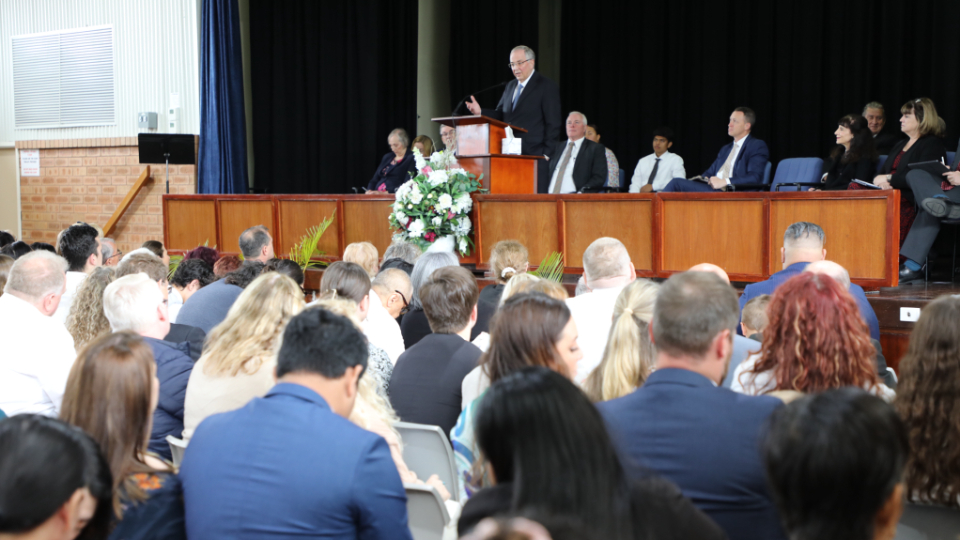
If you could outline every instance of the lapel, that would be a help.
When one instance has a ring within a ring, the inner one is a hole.
[[[750,140],[750,136],[747,136],[744,140],[732,166],[731,171],[731,177],[733,174],[733,170],[737,170],[736,169],[745,154],[746,148]],[[735,144],[735,142],[731,144]],[[731,145],[731,149],[733,148]]]
[[[527,96],[536,86],[536,81],[538,77],[539,73],[535,72],[529,79],[524,89],[520,95],[517,101],[517,107],[519,108],[524,101]],[[515,83],[514,90],[518,84],[519,86],[519,82]],[[511,92],[511,104],[512,102],[512,94]]]

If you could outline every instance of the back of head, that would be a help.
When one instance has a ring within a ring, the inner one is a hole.
[[[3,296],[3,290],[8,280],[11,269],[15,261],[12,257],[5,255],[0,255],[0,296]]]
[[[394,258],[401,259],[413,266],[422,253],[420,247],[412,243],[401,241],[394,241],[385,251],[383,257],[384,262]]]
[[[245,288],[257,278],[263,271],[265,264],[256,260],[245,260],[239,268],[228,274],[224,277],[224,283],[237,286],[241,288]]]
[[[397,269],[403,271],[410,277],[413,273],[414,265],[401,258],[386,258],[386,256],[380,266],[380,272],[390,269]]]
[[[763,450],[768,479],[788,537],[797,540],[869,540],[892,537],[874,529],[879,516],[894,495],[899,506],[902,494],[898,488],[909,449],[904,425],[893,409],[881,400],[858,389],[846,388],[800,398],[774,413]],[[898,514],[892,518],[895,525]]]
[[[258,258],[261,254],[261,250],[272,241],[267,228],[262,225],[257,225],[249,228],[242,232],[238,241],[241,252],[246,260]]]
[[[22,241],[16,241],[0,249],[0,252],[15,259],[19,258],[33,250],[30,245]]]
[[[494,276],[495,281],[499,283],[506,283],[512,276],[517,275],[526,271],[529,256],[527,248],[520,243],[514,240],[503,240],[494,245],[490,255],[490,266]]]
[[[342,377],[347,369],[358,365],[367,368],[368,350],[365,338],[349,319],[320,308],[313,308],[304,311],[291,319],[283,333],[283,340],[277,356],[277,376],[278,380],[288,373],[304,373],[317,374],[329,379],[336,379]]]
[[[901,108],[901,114],[912,112],[919,124],[919,133],[921,136],[930,135],[941,137],[945,134],[946,129],[944,120],[939,117],[935,104],[930,98],[922,97],[907,102]]]
[[[603,279],[622,276],[627,278],[630,273],[630,266],[631,262],[629,254],[625,246],[618,239],[604,237],[596,240],[588,246],[583,255],[583,264],[585,277],[588,284]]]
[[[293,260],[273,258],[266,263],[263,269],[264,273],[273,271],[285,275],[293,280],[297,284],[302,286],[304,282],[304,273],[302,268]]]
[[[851,285],[850,276],[846,269],[832,261],[823,260],[809,263],[804,269],[805,272],[826,275],[832,278],[845,290],[849,290]]]
[[[321,279],[320,289],[322,295],[328,295],[335,290],[337,298],[345,298],[353,301],[359,305],[364,297],[368,296],[371,286],[370,278],[366,271],[356,263],[338,261],[329,265],[325,270]]]
[[[105,262],[112,257],[117,253],[117,249],[116,244],[114,239],[108,238],[101,238],[101,248],[102,260]],[[52,246],[49,247],[55,252],[55,248]],[[35,246],[34,249],[38,249]]]
[[[162,259],[165,249],[161,241],[155,240],[149,240],[143,243],[141,247],[146,249],[158,257]]]
[[[744,326],[756,332],[762,333],[768,325],[768,321],[767,308],[772,298],[772,295],[763,294],[749,300],[744,306],[741,319]]]
[[[216,280],[216,276],[213,272],[212,268],[204,259],[185,259],[179,263],[173,275],[170,279],[171,284],[182,288],[186,287],[196,279],[202,288]]]
[[[452,252],[440,251],[438,252],[429,252],[422,255],[417,261],[411,276],[412,296],[410,303],[411,309],[420,309],[422,306],[418,293],[420,289],[437,269],[450,266],[459,266],[459,260]]]
[[[56,253],[56,250],[54,246],[48,243],[42,242],[34,242],[30,244],[30,249],[34,251],[39,250],[43,250],[47,251],[51,253]],[[107,258],[103,256],[104,260]]]
[[[158,308],[164,300],[156,281],[142,273],[137,273],[118,278],[105,289],[103,302],[104,312],[114,332],[129,330],[136,333],[140,333],[156,323],[158,319]]]
[[[528,273],[519,273],[509,278],[506,282],[501,295],[500,306],[508,299],[516,294],[527,291],[533,283],[541,281],[538,276]]]
[[[142,273],[147,275],[151,279],[158,283],[166,281],[168,273],[168,268],[159,257],[149,253],[130,253],[118,266],[116,270],[116,277],[120,278],[133,274]]]
[[[356,242],[348,245],[344,252],[342,260],[346,262],[352,262],[361,266],[368,274],[372,278],[376,275],[379,270],[378,252],[375,246],[369,242]]]
[[[558,353],[556,345],[571,317],[566,303],[539,293],[526,293],[511,297],[500,307],[490,323],[490,348],[484,353],[479,362],[487,376],[494,382],[524,367],[533,366],[546,367],[572,377]]]
[[[228,274],[240,268],[243,262],[237,256],[223,256],[216,261],[213,267],[214,274],[219,278],[223,278]]]
[[[526,293],[540,293],[557,300],[565,300],[570,297],[566,289],[560,284],[554,281],[547,279],[541,279],[529,274],[519,274],[511,279],[505,287],[501,300],[501,305],[508,299],[514,295]]]
[[[426,283],[420,288],[420,299],[431,330],[435,333],[457,333],[464,329],[470,321],[471,314],[478,301],[479,295],[479,289],[474,276],[467,269],[457,266],[440,268],[434,272]]]
[[[825,243],[825,234],[823,230],[819,225],[808,222],[797,222],[790,225],[785,231],[783,241],[784,247],[786,251],[797,250],[822,250]]]
[[[405,291],[411,290],[411,281],[409,275],[403,270],[396,268],[389,268],[381,270],[373,280],[371,286],[388,294],[397,291],[401,291],[405,296],[409,297]]]
[[[3,230],[4,231],[0,231],[0,248],[1,248],[16,241],[16,237],[7,231]]]
[[[210,248],[206,246],[198,246],[184,254],[184,260],[201,259],[209,264],[212,269],[215,266],[219,258],[219,254],[216,249]]]
[[[61,255],[66,259],[69,265],[69,270],[79,272],[83,271],[90,256],[97,252],[97,230],[93,227],[84,223],[73,225],[64,231],[59,241],[59,247]]]
[[[113,267],[98,267],[83,281],[77,290],[67,318],[67,329],[73,337],[75,345],[78,350],[95,338],[111,331],[110,325],[103,311],[103,297],[106,287],[115,280],[115,273]]]
[[[94,538],[105,538],[110,524],[110,507],[112,478],[108,467],[95,442],[81,430],[62,421],[33,414],[24,414],[0,421],[0,533],[18,534],[31,532],[52,517],[81,489],[88,489],[97,503],[96,511],[84,530],[84,535]]]
[[[736,293],[732,287],[715,274],[706,272],[684,272],[672,276],[661,285],[654,309],[652,324],[655,347],[660,352],[676,357],[700,358],[705,354],[714,338],[724,330],[734,331],[739,319],[739,306]]]
[[[16,260],[12,266],[4,289],[4,293],[14,293],[32,302],[38,301],[48,294],[61,292],[64,288],[67,265],[63,258],[45,251],[37,251],[28,254]]]

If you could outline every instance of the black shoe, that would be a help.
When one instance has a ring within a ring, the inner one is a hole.
[[[914,271],[908,268],[902,263],[899,270],[899,283],[903,284],[904,283],[912,281],[920,280],[924,279],[924,270],[922,267],[919,271]]]
[[[960,218],[960,206],[947,199],[939,198],[927,198],[922,201],[921,205],[923,209],[934,217],[952,219],[956,219]]]

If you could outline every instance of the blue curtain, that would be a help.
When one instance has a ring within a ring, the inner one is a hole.
[[[234,193],[248,193],[248,182],[241,41],[237,0],[203,0],[201,20],[202,27],[200,76],[201,80],[200,133],[198,179],[199,193],[207,194]]]

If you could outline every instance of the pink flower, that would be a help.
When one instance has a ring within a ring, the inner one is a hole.
[[[427,232],[429,233],[425,233],[424,238],[429,242],[434,242],[436,238],[436,234],[433,232]]]
[[[455,215],[454,214],[452,211],[448,211],[447,219],[453,219]]]
[[[425,166],[421,171],[423,174],[428,175],[434,170],[428,165],[429,166]]]

